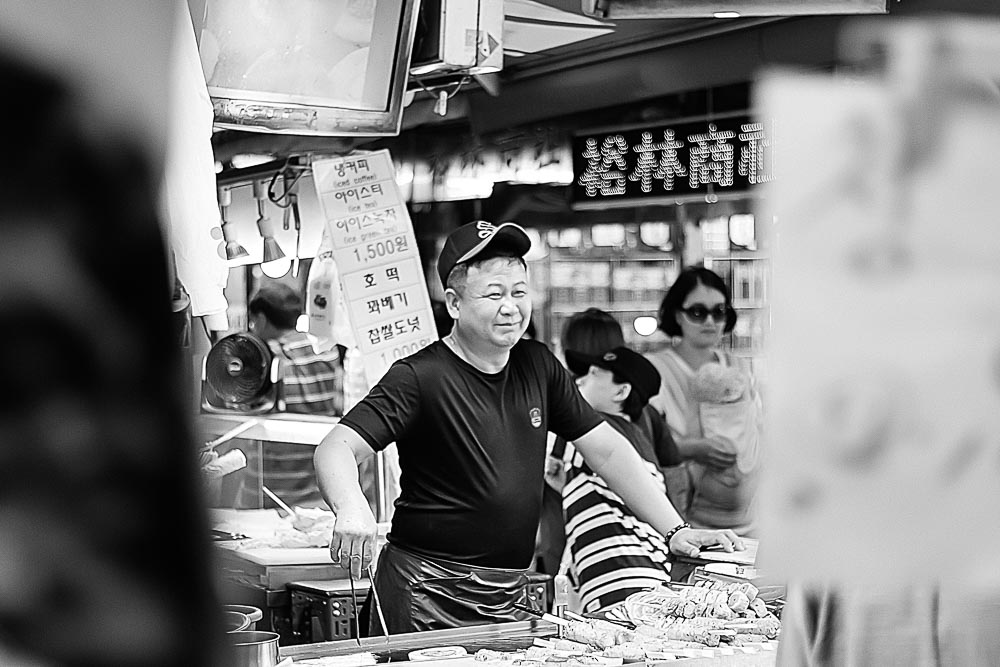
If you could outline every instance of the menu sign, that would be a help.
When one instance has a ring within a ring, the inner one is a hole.
[[[755,121],[745,115],[690,121],[634,129],[584,133],[573,138],[574,181],[571,189],[574,206],[584,208],[590,205],[635,205],[635,200],[665,198],[670,201],[685,196],[748,190],[751,186],[772,180],[771,137],[765,123]]]
[[[358,156],[320,160],[313,162],[314,181],[332,245],[350,321],[363,357],[367,379],[370,384],[377,382],[393,362],[422,348],[438,338],[411,221],[395,181],[395,174],[389,152],[382,150]]]

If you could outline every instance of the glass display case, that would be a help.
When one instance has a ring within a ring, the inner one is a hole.
[[[274,507],[275,503],[269,496],[264,483],[265,475],[273,476],[276,471],[267,469],[268,461],[275,457],[264,457],[265,450],[278,451],[284,458],[304,458],[311,464],[312,453],[338,422],[338,418],[297,414],[268,413],[259,415],[213,414],[198,414],[195,421],[199,436],[206,445],[216,440],[222,440],[214,449],[221,458],[231,451],[239,450],[247,462],[244,466],[221,477],[206,480],[208,501],[211,507],[242,510]],[[379,452],[359,471],[363,488],[378,522],[387,521],[391,516],[393,503],[398,493],[398,476],[395,472],[394,451],[390,451]]]

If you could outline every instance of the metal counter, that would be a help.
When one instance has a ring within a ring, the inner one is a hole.
[[[408,652],[420,649],[444,646],[464,646],[470,655],[483,648],[506,651],[512,651],[530,646],[535,638],[557,636],[557,626],[544,620],[532,620],[472,626],[459,628],[402,634],[386,637],[361,638],[360,644],[355,640],[347,640],[280,647],[281,658],[291,657],[295,660],[333,656],[348,655],[366,651],[373,653],[379,663],[408,661]]]

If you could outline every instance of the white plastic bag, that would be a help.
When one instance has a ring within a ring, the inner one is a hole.
[[[317,352],[329,351],[336,342],[334,325],[336,306],[341,298],[339,277],[333,255],[333,249],[326,228],[324,227],[318,252],[310,267],[307,281],[306,302],[306,313],[308,317],[308,332],[317,339]]]

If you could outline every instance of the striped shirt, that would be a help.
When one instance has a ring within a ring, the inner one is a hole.
[[[272,351],[281,360],[282,378],[281,392],[285,402],[285,412],[302,414],[341,415],[343,408],[343,368],[336,349],[320,353],[315,351],[311,338],[303,332],[294,331],[268,343]],[[263,484],[291,507],[327,507],[318,489],[313,461],[314,446],[268,441],[262,445],[263,462],[255,447],[248,454],[246,482],[240,492],[239,507],[257,506],[261,499],[256,484],[250,481],[258,478],[263,468]],[[263,499],[263,507],[276,507],[266,495]]]
[[[592,613],[620,602],[632,593],[652,588],[670,580],[667,547],[662,536],[648,524],[637,518],[603,480],[589,469],[579,452],[575,452],[563,491],[563,506],[566,518],[567,543],[583,609],[586,613]],[[634,444],[645,434],[625,418],[604,414],[605,419]],[[664,486],[663,475],[654,463],[643,461],[660,486]]]
[[[286,405],[285,411],[292,413],[339,415],[343,413],[343,387],[344,371],[336,349],[320,353],[315,350],[312,340],[305,332],[293,331],[274,341],[268,342],[273,352],[281,358],[283,370],[282,376],[283,394]]]

